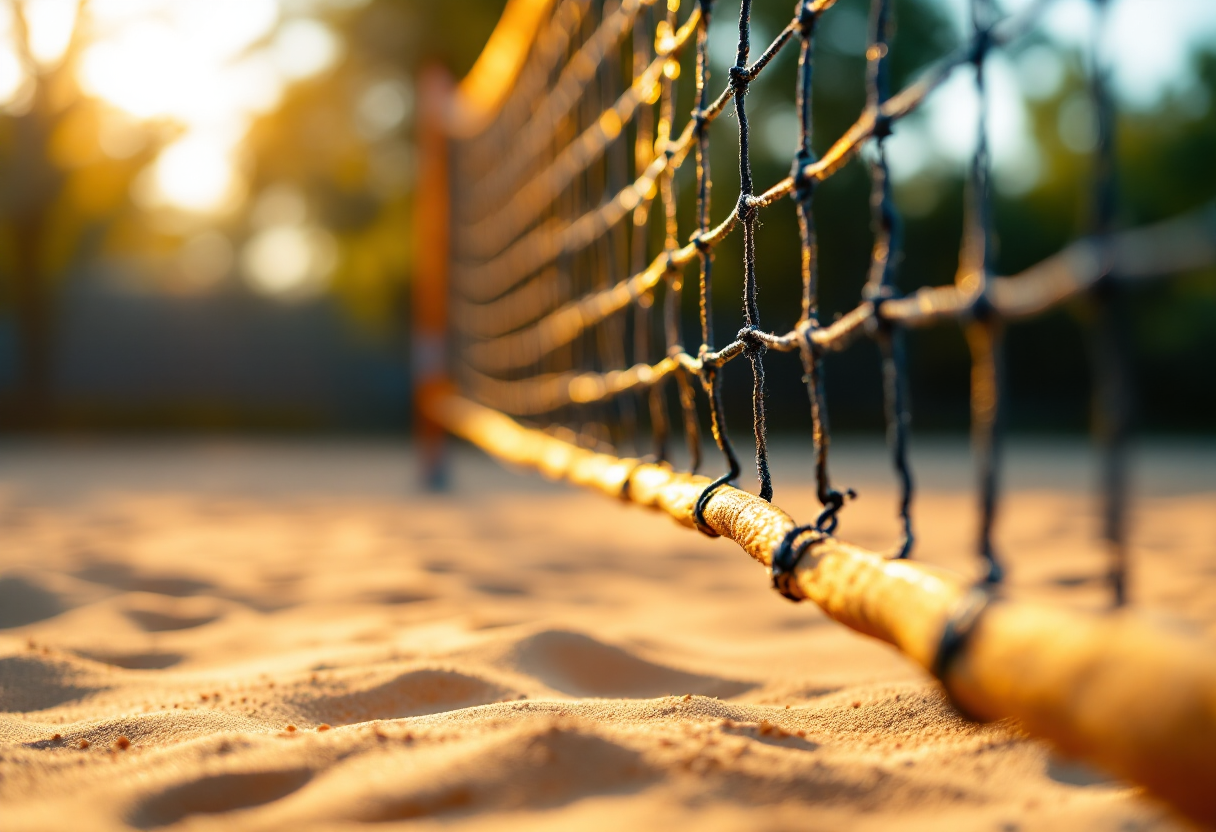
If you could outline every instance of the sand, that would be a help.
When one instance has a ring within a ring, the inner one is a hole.
[[[148,444],[0,447],[0,829],[367,829],[370,822],[464,829],[1128,830],[1185,828],[1135,788],[1058,756],[1009,725],[977,726],[957,717],[933,683],[894,652],[773,594],[762,570],[731,544],[690,533],[662,516],[501,471],[472,452],[460,454],[454,493],[430,497],[409,489],[409,450],[396,444]],[[1134,545],[1137,604],[1216,637],[1216,447],[1159,444],[1142,453]],[[1082,444],[1022,444],[1013,446],[1012,494],[1002,515],[1001,536],[1016,593],[1090,608],[1103,604],[1094,504],[1084,492],[1092,467]],[[924,491],[917,505],[924,558],[965,570],[975,522],[964,450],[954,441],[920,446]],[[891,488],[877,447],[845,442],[835,466],[863,496],[842,515],[842,536],[882,548],[893,539]],[[790,447],[779,454],[777,503],[802,517],[813,510],[803,452]]]

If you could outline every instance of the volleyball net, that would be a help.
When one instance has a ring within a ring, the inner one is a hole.
[[[994,274],[986,63],[990,54],[1029,31],[1048,3],[1035,1],[1017,16],[1001,17],[992,0],[973,0],[966,42],[896,92],[891,89],[892,0],[872,0],[865,61],[866,102],[856,121],[819,156],[813,150],[812,100],[816,29],[836,0],[799,0],[787,25],[770,44],[752,44],[751,3],[636,0],[512,0],[476,66],[454,90],[435,74],[424,79],[415,357],[425,432],[440,425],[503,458],[667,513],[708,535],[729,537],[769,569],[774,587],[791,600],[811,599],[838,621],[895,645],[940,679],[962,712],[980,719],[1018,718],[1030,731],[1143,784],[1193,818],[1216,823],[1216,657],[1209,646],[1152,626],[1128,611],[1096,616],[1005,600],[999,590],[1004,570],[991,536],[999,501],[1000,436],[1004,421],[1003,344],[1006,327],[1078,296],[1091,304],[1097,427],[1105,461],[1104,517],[1114,608],[1127,597],[1125,437],[1128,419],[1127,350],[1116,298],[1126,281],[1166,276],[1216,261],[1216,215],[1211,208],[1145,228],[1117,231],[1112,107],[1100,38],[1106,3],[1098,0],[1090,86],[1097,127],[1090,234],[1018,275]],[[911,329],[939,324],[962,326],[971,355],[971,425],[978,484],[980,582],[915,562],[905,341]],[[885,147],[894,128],[958,71],[972,74],[980,103],[957,272],[953,283],[900,293],[901,228]],[[864,338],[879,346],[887,432],[897,489],[901,534],[884,553],[867,552],[834,537],[850,493],[831,482],[823,363]],[[863,290],[852,310],[822,323],[814,192],[857,156],[870,174],[873,243]],[[767,438],[766,352],[795,352],[801,361],[820,510],[812,522],[800,525],[774,505]],[[799,127],[787,176],[765,188],[752,174],[748,90],[784,49],[798,52],[792,83]],[[791,203],[797,216],[802,296],[790,331],[766,329],[759,299],[766,263],[755,237],[761,216]],[[727,428],[722,377],[742,364],[750,374],[757,494],[736,488],[744,471]],[[714,249],[734,233],[741,237],[743,286],[737,332],[720,339],[713,307]],[[737,130],[738,162],[724,213],[714,211],[709,141],[723,129]],[[712,16],[738,12],[735,62],[713,66],[708,38]],[[677,175],[687,165],[695,199],[691,217],[678,211]],[[692,279],[700,331],[685,332],[682,299]],[[677,431],[684,438],[687,469],[676,470],[671,446]],[[1148,690],[1175,690],[1168,707],[1147,707]],[[676,108],[679,85],[690,87],[691,113]]]

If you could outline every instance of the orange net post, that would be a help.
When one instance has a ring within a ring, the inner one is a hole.
[[[453,98],[453,84],[450,74],[440,66],[429,66],[419,76],[420,117],[418,138],[419,172],[414,219],[416,267],[412,290],[413,322],[412,345],[413,414],[416,446],[420,455],[424,483],[431,489],[442,488],[446,482],[446,431],[429,416],[435,404],[452,390],[447,371],[448,305],[448,274],[450,258],[450,205],[448,139],[447,121]]]

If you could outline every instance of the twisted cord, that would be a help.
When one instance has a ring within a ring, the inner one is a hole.
[[[758,211],[752,201],[754,190],[750,161],[750,132],[745,102],[750,82],[755,76],[748,68],[747,62],[750,50],[750,24],[751,0],[740,0],[739,31],[736,64],[730,68],[730,80],[734,95],[735,112],[738,123],[740,194],[736,211],[742,221],[744,274],[743,303],[744,326],[737,335],[750,362],[753,378],[753,430],[755,438],[757,471],[762,499],[771,500],[773,491],[768,463],[765,400],[765,379],[763,361],[766,346],[763,339],[759,337],[760,317],[757,295],[755,228]],[[766,53],[765,63],[772,58]]]
[[[975,296],[970,322],[966,326],[966,337],[972,355],[971,394],[972,447],[977,463],[980,517],[977,548],[984,572],[982,579],[988,583],[999,583],[1005,574],[996,554],[993,538],[998,500],[1000,451],[1003,421],[1001,417],[1003,377],[1002,327],[987,298],[992,259],[990,165],[987,119],[988,104],[985,66],[994,14],[991,0],[971,0],[970,7],[976,48],[973,57],[978,105],[976,145],[972,162],[962,248],[959,259],[958,283],[971,289]]]
[[[709,55],[709,28],[712,18],[713,0],[699,0],[701,19],[696,48],[696,106],[690,123],[694,130],[697,195],[696,202],[697,228],[690,242],[696,250],[699,266],[699,288],[698,301],[701,336],[699,377],[710,404],[711,433],[727,464],[727,472],[720,476],[701,493],[694,507],[694,520],[698,528],[707,535],[717,536],[704,519],[704,508],[712,493],[723,485],[734,482],[740,473],[738,459],[728,436],[722,404],[717,368],[705,365],[704,358],[713,342],[712,279],[713,254],[711,246],[704,239],[709,227],[711,189],[708,127],[712,119],[708,111]]]
[[[896,558],[909,558],[915,540],[911,512],[913,482],[907,452],[910,417],[907,400],[905,338],[902,330],[886,324],[882,315],[878,313],[874,337],[879,347],[882,363],[884,412],[888,443],[899,488],[898,509],[901,525],[901,538],[894,552]],[[871,208],[874,236],[869,277],[863,293],[869,300],[880,301],[897,297],[896,262],[902,251],[902,226],[892,193],[885,143],[892,130],[891,122],[880,117],[875,126],[874,154],[870,167],[872,184]],[[867,51],[867,100],[870,108],[879,113],[889,97],[890,69],[888,35],[891,13],[890,0],[875,0],[871,8],[870,41]]]
[[[1091,337],[1095,379],[1094,410],[1095,431],[1102,454],[1102,534],[1109,552],[1108,580],[1114,606],[1123,606],[1127,600],[1127,543],[1126,522],[1128,495],[1127,437],[1130,431],[1131,411],[1129,351],[1119,285],[1110,278],[1114,265],[1110,239],[1113,229],[1118,196],[1115,156],[1115,113],[1109,87],[1104,45],[1109,13],[1107,0],[1094,0],[1096,9],[1090,72],[1091,94],[1097,115],[1098,145],[1095,160],[1092,231],[1101,248],[1101,273],[1090,292],[1095,318]]]

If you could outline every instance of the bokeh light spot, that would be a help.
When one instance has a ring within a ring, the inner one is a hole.
[[[274,59],[280,71],[287,79],[298,80],[317,75],[334,65],[339,57],[340,47],[336,36],[327,26],[316,20],[301,18],[284,24],[275,38],[273,46]]]
[[[1075,153],[1084,154],[1092,152],[1096,146],[1098,138],[1098,127],[1096,115],[1091,99],[1087,94],[1078,92],[1070,96],[1060,106],[1057,125],[1059,136],[1065,147]]]
[[[250,286],[259,293],[283,300],[300,300],[314,296],[326,288],[328,279],[336,262],[336,244],[329,234],[319,229],[301,225],[275,225],[260,231],[249,240],[242,253],[242,268]]]
[[[188,135],[169,145],[159,156],[153,169],[155,187],[161,202],[169,206],[196,212],[214,212],[222,209],[231,203],[239,186],[231,157],[231,149],[220,138],[204,134]]]
[[[14,100],[18,95],[26,79],[26,73],[20,60],[10,47],[0,45],[0,104],[6,104]]]
[[[1065,67],[1057,50],[1045,44],[1035,44],[1024,50],[1016,59],[1016,68],[1021,91],[1029,100],[1038,101],[1050,99],[1057,94],[1062,87],[1065,75]]]
[[[362,135],[371,140],[376,140],[388,134],[402,125],[411,113],[413,104],[412,90],[405,82],[395,79],[388,79],[371,84],[359,98],[356,108],[356,125]]]

